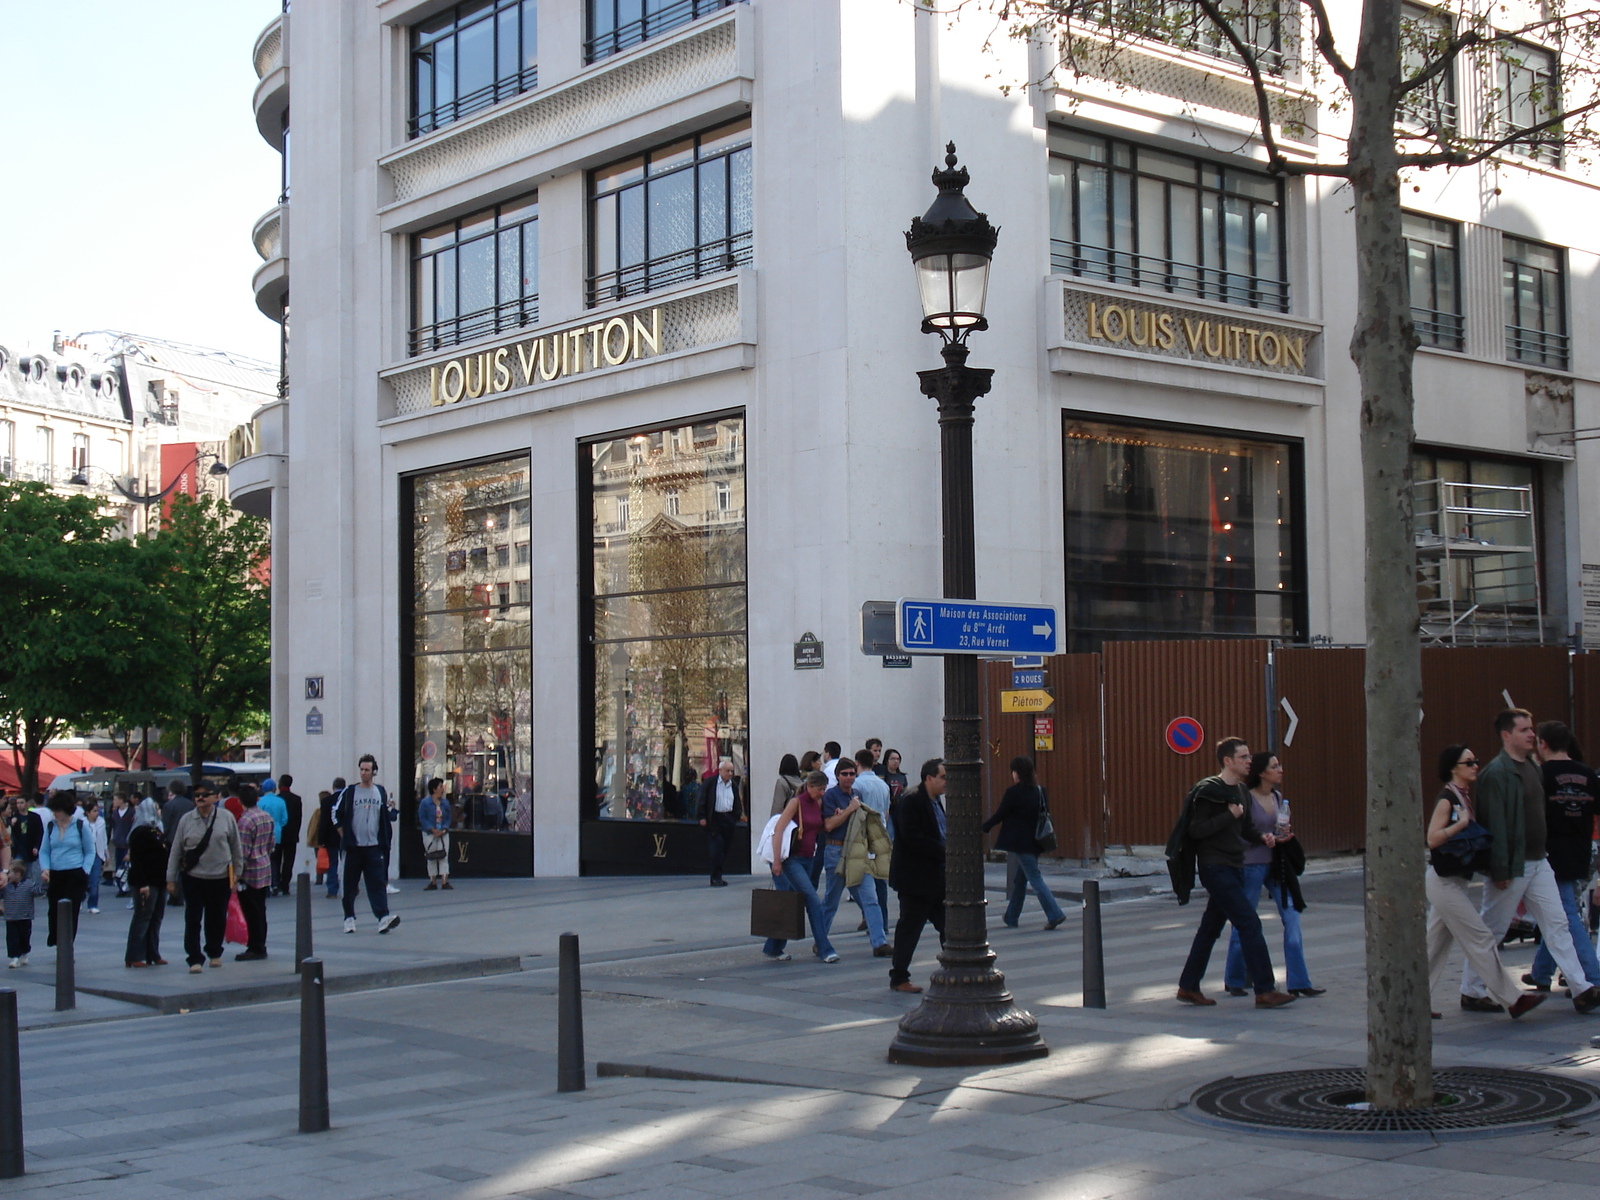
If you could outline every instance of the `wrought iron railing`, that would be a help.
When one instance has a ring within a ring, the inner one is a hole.
[[[1462,350],[1464,343],[1464,320],[1461,314],[1429,309],[1413,306],[1411,310],[1414,326],[1422,344],[1457,350]]]
[[[497,333],[534,324],[538,319],[538,299],[536,295],[515,298],[489,307],[415,327],[410,332],[410,353],[414,355],[468,342]]]
[[[1289,285],[1287,281],[1120,250],[1114,250],[1061,239],[1051,239],[1051,266],[1056,272],[1252,307],[1289,311]]]
[[[682,0],[652,8],[647,4],[642,16],[624,24],[616,23],[623,5],[619,0],[596,0],[592,7],[610,9],[611,28],[596,34],[591,14],[590,37],[585,44],[585,63],[592,63],[622,51],[667,31],[733,4],[740,0]]]
[[[1570,338],[1566,334],[1506,324],[1505,329],[1507,357],[1514,361],[1537,364],[1565,370],[1568,366]]]
[[[753,240],[751,232],[748,231],[596,275],[588,280],[588,302],[591,306],[646,293],[687,281],[732,270],[750,264],[753,259]]]

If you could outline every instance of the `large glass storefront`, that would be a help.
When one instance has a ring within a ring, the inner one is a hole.
[[[706,839],[698,824],[703,787],[726,756],[745,777],[748,743],[744,419],[734,414],[590,442],[580,449],[591,543],[588,559],[585,654],[588,749],[582,856],[585,872],[698,871],[706,868]],[[728,870],[748,870],[748,839],[743,837],[730,855]]]
[[[1065,422],[1064,473],[1068,650],[1097,651],[1104,641],[1194,637],[1264,637],[1299,640],[1305,627],[1299,529],[1299,446],[1172,428],[1133,427],[1068,417]]]
[[[531,529],[529,459],[520,457],[448,469],[407,478],[403,500],[409,516],[409,592],[405,609],[410,763],[402,813],[402,864],[410,873],[423,871],[422,848],[415,821],[416,802],[433,778],[443,779],[451,805],[451,874],[532,874],[531,673]]]

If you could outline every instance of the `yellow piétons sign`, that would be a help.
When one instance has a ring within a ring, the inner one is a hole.
[[[661,311],[657,306],[645,312],[619,316],[534,337],[433,365],[429,370],[430,406],[450,405],[540,383],[550,383],[569,376],[660,354],[662,344]]]
[[[1152,310],[1139,305],[1087,301],[1085,308],[1085,334],[1088,339],[1133,347],[1184,353],[1188,356],[1305,370],[1306,336],[1228,322],[1212,317],[1195,317]]]
[[[1055,699],[1050,691],[1042,689],[1022,689],[1018,690],[1001,690],[1001,713],[1040,713],[1052,711]]]

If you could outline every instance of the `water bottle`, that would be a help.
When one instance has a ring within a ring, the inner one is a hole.
[[[1277,810],[1276,833],[1281,837],[1291,826],[1290,814],[1290,805],[1288,800],[1280,796],[1278,800]]]

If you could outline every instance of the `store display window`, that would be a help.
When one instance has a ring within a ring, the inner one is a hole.
[[[581,446],[582,470],[588,474],[587,633],[585,640],[590,763],[586,819],[612,821],[697,821],[703,782],[715,774],[720,758],[731,758],[740,777],[747,775],[748,733],[744,423],[742,416],[724,416],[597,441]]]
[[[1068,418],[1065,423],[1064,473],[1068,649],[1097,651],[1104,641],[1202,637],[1265,637],[1297,640],[1304,626],[1299,522],[1298,446],[1174,428],[1139,428]]]

